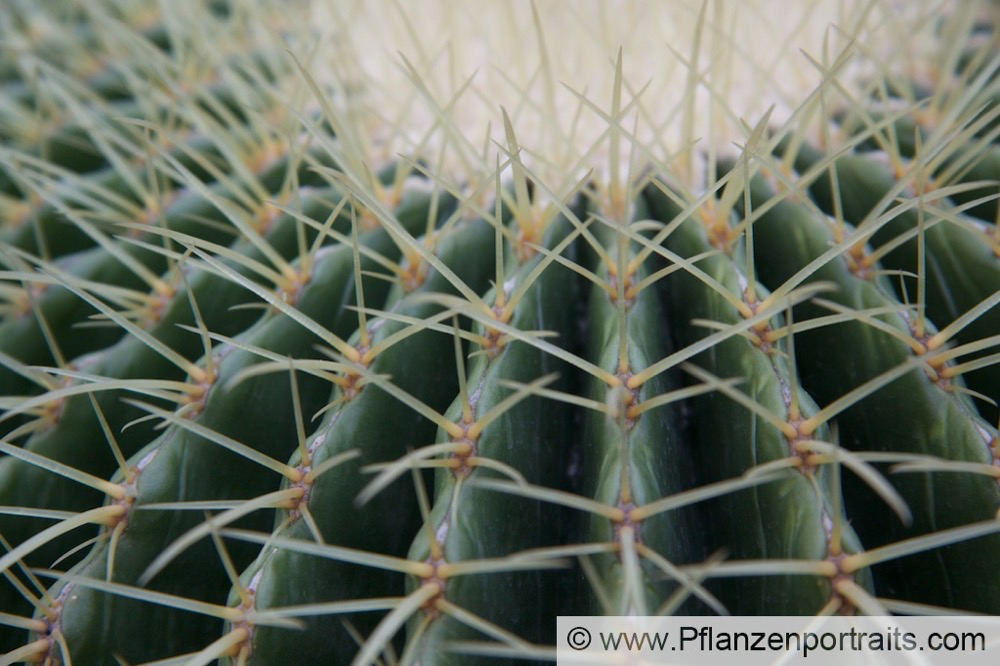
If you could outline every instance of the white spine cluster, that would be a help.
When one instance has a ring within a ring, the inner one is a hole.
[[[444,0],[408,3],[379,0],[351,3],[315,0],[311,24],[319,30],[322,47],[312,69],[317,79],[339,93],[341,102],[352,105],[372,139],[383,144],[374,151],[386,160],[421,147],[430,156],[441,154],[450,171],[492,167],[497,144],[505,145],[501,106],[509,111],[527,162],[538,172],[563,176],[567,170],[607,172],[609,121],[593,108],[609,110],[615,85],[615,61],[621,48],[626,113],[619,119],[621,128],[634,136],[651,155],[637,154],[630,141],[622,141],[622,171],[632,154],[638,162],[669,161],[693,147],[684,175],[696,181],[698,153],[726,149],[746,138],[743,122],[754,126],[773,105],[771,123],[785,122],[824,81],[824,71],[848,48],[855,55],[837,74],[838,81],[856,84],[887,64],[903,70],[909,62],[924,62],[936,22],[928,18],[944,13],[947,3],[846,0],[727,2],[707,0],[555,2],[550,0],[461,3]]]

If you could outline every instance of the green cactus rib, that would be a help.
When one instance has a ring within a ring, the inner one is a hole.
[[[142,132],[135,127],[141,123],[173,124],[175,133],[190,132],[192,145],[198,153],[211,160],[220,161],[222,156],[215,152],[209,137],[196,135],[193,127],[184,127],[193,119],[224,124],[234,120],[245,123],[252,120],[243,115],[244,107],[235,97],[231,89],[217,85],[208,87],[191,96],[193,101],[203,96],[213,107],[195,106],[192,119],[170,118],[171,107],[148,109],[131,99],[104,103],[85,100],[73,100],[68,116],[62,123],[39,139],[32,136],[27,127],[16,133],[9,129],[17,125],[13,117],[0,133],[8,147],[27,157],[38,158],[53,168],[61,168],[81,176],[100,176],[101,172],[110,173],[113,163],[106,152],[111,147],[136,149],[142,145]],[[7,162],[0,190],[8,194],[27,194],[13,163]],[[29,109],[22,109],[12,115],[29,115]],[[169,102],[176,105],[185,101],[174,99]],[[217,104],[222,110],[214,109]]]
[[[185,118],[147,120],[139,108],[104,110],[108,118],[86,116],[86,125],[70,127],[67,131],[92,136],[101,159],[100,167],[85,171],[87,159],[70,150],[59,149],[59,159],[51,159],[44,150],[39,153],[7,146],[2,149],[4,168],[10,171],[10,186],[6,191],[11,213],[3,218],[0,236],[6,244],[53,259],[93,245],[95,240],[68,217],[68,211],[88,211],[128,222],[137,222],[145,216],[155,216],[157,204],[170,202],[169,193],[184,188],[186,173],[203,182],[239,178],[249,190],[255,176],[266,190],[277,190],[285,178],[285,170],[273,168],[275,137],[255,125],[230,116],[214,118],[209,111],[191,110]],[[146,137],[143,126],[133,127],[130,123],[156,126],[157,138]],[[300,176],[311,184],[318,184],[315,173],[304,170]],[[274,105],[262,95],[256,105]],[[78,111],[82,115],[94,112]]]
[[[252,301],[252,295],[240,285],[208,270],[189,271],[171,300],[163,305],[162,314],[145,332],[163,346],[151,347],[143,337],[128,336],[109,348],[81,359],[74,369],[90,378],[67,385],[67,390],[81,389],[59,400],[54,423],[42,423],[22,445],[23,450],[106,479],[116,468],[115,454],[105,440],[103,420],[113,433],[121,454],[128,459],[155,435],[151,424],[126,425],[144,415],[144,411],[123,401],[131,383],[140,394],[155,394],[157,384],[184,380],[185,366],[177,359],[194,359],[204,351],[202,338],[191,330],[199,324],[216,335],[229,336],[238,334],[260,317],[253,309],[233,309]],[[80,511],[99,503],[102,492],[61,477],[12,456],[0,460],[0,506],[29,506],[40,509]],[[294,215],[286,214],[274,221],[263,239],[278,257],[290,260],[298,249],[299,232]],[[303,189],[302,215],[320,223],[338,209],[339,191],[327,188],[311,192]],[[24,518],[0,517],[0,531],[12,546],[19,544],[40,528]],[[268,258],[248,240],[230,249],[245,261],[268,262]],[[54,562],[65,549],[58,541],[37,552],[32,561]],[[20,599],[13,588],[0,592],[4,607],[13,611]],[[231,259],[225,262],[239,273],[252,278],[252,264],[238,263]],[[330,229],[342,233],[348,230],[349,221],[341,214]],[[304,230],[302,240],[312,243],[315,231]],[[107,382],[107,390],[93,390]],[[30,400],[21,406],[22,410],[32,405]]]
[[[272,312],[233,342],[214,350],[203,398],[185,407],[179,417],[150,406],[151,413],[170,418],[166,432],[129,459],[126,475],[116,474],[115,481],[131,488],[126,516],[121,518],[118,538],[102,540],[49,596],[60,601],[57,623],[60,631],[74,647],[73,658],[92,662],[113,651],[132,661],[168,656],[203,645],[219,627],[213,622],[154,605],[135,602],[75,583],[76,575],[100,580],[110,572],[114,582],[135,583],[168,543],[199,523],[198,511],[160,510],[155,506],[187,502],[206,503],[265,495],[274,471],[260,468],[260,458],[246,458],[219,444],[217,437],[238,441],[268,458],[288,458],[287,442],[295,440],[294,426],[290,432],[292,400],[287,377],[271,375],[250,376],[234,384],[233,378],[259,362],[258,350],[275,357],[313,355],[312,346],[323,341],[301,322],[311,320],[333,335],[347,335],[357,318],[347,307],[353,300],[354,255],[350,246],[322,250],[302,278],[306,283],[296,298],[295,316],[285,317]],[[153,590],[223,602],[230,585],[210,544],[198,544],[152,582]],[[178,630],[163,634],[163,640],[139,645],[129,639],[130,629],[109,636],[99,630],[107,613],[130,620],[135,631],[144,626],[176,626]],[[398,214],[409,231],[422,231],[426,225],[428,195],[414,192],[405,199]],[[324,382],[309,376],[300,383],[301,409],[310,414],[322,407]],[[363,235],[360,242],[376,254],[392,257],[395,246],[386,231],[380,230]],[[373,306],[382,303],[388,287],[379,279],[365,278],[364,292]],[[363,255],[361,268],[368,272],[378,265]],[[190,423],[182,413],[193,409],[201,411]],[[246,560],[249,553],[232,552],[237,562]]]
[[[997,193],[995,183],[1000,177],[1000,147],[994,144],[1000,133],[1000,128],[996,128],[956,155],[946,156],[934,172],[934,181],[938,186],[960,184],[967,187],[952,188],[949,198],[955,203],[963,206],[965,213],[988,223],[998,223]],[[909,116],[891,120],[878,112],[866,111],[863,116],[870,121],[878,123],[891,122],[891,132],[887,129],[877,136],[870,137],[857,146],[861,151],[880,150],[899,158],[912,159],[917,153],[919,146],[934,142],[937,128],[919,125]],[[849,115],[841,118],[841,131],[848,136],[859,134],[866,136],[864,128],[857,116]],[[946,124],[937,127],[947,129]]]
[[[834,564],[844,553],[859,552],[860,544],[837,507],[839,488],[832,484],[832,471],[829,465],[817,465],[811,460],[830,456],[830,432],[822,421],[808,433],[800,426],[820,411],[809,395],[798,386],[796,377],[783,358],[788,352],[785,340],[772,335],[785,325],[776,315],[747,330],[748,336],[733,337],[694,357],[689,373],[703,380],[718,377],[735,379],[737,384],[694,399],[695,460],[701,476],[709,483],[743,475],[758,467],[781,462],[797,471],[783,477],[704,504],[705,520],[714,526],[710,550],[725,549],[735,566],[742,560],[810,562],[828,565],[813,567],[813,576],[775,566],[760,575],[721,580],[715,594],[734,614],[814,614],[851,608],[854,602],[835,586],[835,579],[843,574]],[[733,242],[726,210],[701,209],[689,217],[657,187],[651,185],[645,192],[656,218],[668,223],[679,218],[684,220],[666,239],[665,246],[683,258],[705,257],[696,263],[708,279],[684,272],[669,276],[664,283],[681,348],[709,335],[708,323],[728,327],[767,307],[770,295],[762,284],[752,284],[737,258],[746,254],[742,242]],[[870,577],[864,571],[854,575],[854,583],[871,590]],[[722,245],[722,252],[708,257],[715,245]],[[816,572],[829,569],[826,576]]]
[[[264,145],[238,152],[235,147],[222,145],[217,141],[195,136],[144,164],[158,172],[148,178],[134,165],[114,165],[87,177],[59,168],[54,169],[42,160],[12,151],[0,152],[5,160],[24,165],[34,173],[23,177],[26,186],[40,202],[36,205],[27,203],[14,211],[12,226],[3,230],[3,242],[9,246],[44,259],[58,258],[100,245],[99,237],[79,220],[86,220],[99,231],[119,230],[148,221],[152,223],[175,223],[179,219],[197,220],[209,230],[222,221],[218,212],[212,213],[211,195],[199,196],[184,187],[192,182],[212,184],[211,194],[217,197],[228,197],[247,207],[253,195],[278,193],[291,179],[290,171],[295,170],[298,185],[320,186],[327,183],[312,169],[317,165],[331,166],[322,155],[282,148],[279,158],[266,155],[275,142],[263,139]],[[256,171],[246,165],[261,162]]]
[[[415,530],[408,560],[430,562],[434,570],[408,581],[411,595],[438,587],[440,592],[430,603],[439,609],[432,617],[417,613],[409,622],[419,639],[406,647],[412,658],[429,663],[466,663],[468,656],[449,654],[448,641],[475,638],[471,625],[495,626],[531,642],[552,642],[554,628],[544,619],[557,613],[560,576],[529,560],[527,569],[514,567],[448,575],[449,571],[562,543],[560,525],[565,523],[565,515],[540,501],[479,488],[476,482],[491,478],[508,478],[515,473],[523,481],[559,488],[565,486],[565,447],[570,429],[570,412],[526,391],[525,384],[566,391],[570,378],[564,363],[522,341],[506,337],[490,323],[501,323],[521,331],[547,330],[557,344],[565,344],[571,333],[574,306],[572,273],[550,258],[567,251],[569,222],[558,217],[547,224],[541,245],[555,254],[548,256],[507,248],[502,280],[482,300],[493,307],[493,317],[483,317],[474,327],[482,350],[469,364],[462,391],[444,414],[449,426],[439,428],[437,444],[428,449],[441,451],[433,487],[433,504],[422,528]],[[540,613],[524,614],[524,607],[539,608]]]
[[[35,188],[22,173],[33,160],[58,176],[59,168],[83,177],[81,187],[92,179],[141,207],[147,204],[142,192],[133,192],[135,176],[125,172],[143,170],[150,149],[146,127],[156,127],[157,134],[170,132],[172,144],[191,142],[186,154],[178,149],[178,156],[195,173],[202,168],[185,157],[198,154],[199,159],[222,164],[222,155],[212,143],[219,134],[246,142],[246,131],[238,131],[238,125],[262,125],[261,118],[246,114],[248,105],[260,111],[277,106],[275,58],[260,52],[232,57],[221,64],[226,82],[210,80],[219,72],[209,72],[208,81],[197,85],[185,63],[167,59],[147,72],[130,70],[143,60],[106,70],[106,78],[119,77],[127,88],[121,99],[106,99],[101,90],[68,76],[59,65],[42,59],[22,58],[30,63],[29,83],[20,91],[10,90],[10,84],[3,86],[0,130],[10,147],[5,149],[0,172],[0,192],[22,200],[32,199]],[[89,242],[86,236],[69,224],[60,224],[60,213],[45,205],[36,213],[20,213],[3,220],[3,227],[21,219],[12,229],[3,229],[3,240],[39,254],[38,242],[56,257]],[[117,43],[109,47],[119,51],[127,47]],[[44,122],[38,119],[39,113],[48,117]],[[35,236],[44,233],[44,242]]]
[[[861,268],[839,255],[818,268],[809,279],[833,283],[838,289],[823,295],[833,305],[803,303],[796,307],[797,320],[814,319],[842,311],[873,312],[870,321],[851,320],[801,333],[796,341],[803,381],[821,402],[830,402],[915,357],[915,346],[939,373],[940,381],[931,380],[924,369],[918,367],[839,414],[841,441],[849,449],[871,452],[892,452],[905,462],[909,454],[980,465],[979,473],[941,465],[941,470],[915,468],[911,473],[893,474],[889,478],[913,513],[912,525],[907,525],[871,496],[871,492],[849,477],[845,501],[854,526],[870,548],[906,538],[990,518],[1000,507],[1000,489],[988,471],[996,462],[997,430],[978,416],[968,397],[956,392],[962,377],[946,377],[948,363],[934,363],[934,351],[947,354],[940,361],[948,361],[947,348],[928,349],[913,335],[915,315],[897,302],[885,279],[872,275],[873,266]],[[995,558],[981,556],[1000,547],[997,535],[908,557],[876,567],[876,580],[883,596],[921,600],[937,606],[955,606],[987,613],[999,612],[997,586],[1000,580]],[[790,200],[779,200],[758,218],[755,225],[757,261],[763,282],[779,286],[806,265],[825,254],[835,239],[835,228],[814,210]],[[774,195],[774,188],[759,176],[752,185],[754,208],[764,206]],[[912,417],[904,420],[886,418],[905,402]],[[926,325],[927,340],[937,333],[929,321]],[[840,229],[849,242],[851,230],[846,224]]]
[[[431,666],[554,663],[556,614],[1000,614],[1000,275],[997,11],[916,11],[934,54],[912,67],[867,38],[885,32],[879,21],[860,20],[842,51],[811,59],[820,87],[747,125],[756,109],[731,107],[716,51],[745,48],[718,27],[726,9],[700,12],[683,92],[675,99],[627,83],[619,50],[608,110],[571,87],[577,115],[564,126],[555,54],[545,47],[543,7],[531,6],[541,62],[499,69],[520,99],[500,106],[478,79],[436,74],[444,59],[464,64],[451,42],[443,59],[398,6],[418,54],[400,53],[410,90],[369,72],[369,57],[349,50],[364,26],[346,11],[333,44],[318,44],[309,1],[73,0],[54,4],[12,0],[0,7],[0,521],[0,664],[329,664]],[[502,142],[466,134],[466,97],[500,109]],[[550,89],[544,100],[512,74],[520,68]],[[513,131],[534,121],[545,135],[520,144]],[[777,84],[777,69],[754,64],[754,79]],[[701,112],[710,116],[707,143],[694,143]],[[403,105],[371,103],[384,93]]]
[[[274,537],[312,541],[403,558],[420,518],[408,477],[387,487],[361,507],[353,502],[364,486],[363,466],[395,459],[433,439],[435,426],[424,414],[442,412],[457,390],[450,338],[423,326],[432,323],[447,324],[454,315],[419,296],[452,291],[448,279],[433,269],[408,290],[397,285],[388,298],[386,317],[369,321],[365,341],[357,332],[349,342],[361,353],[365,371],[354,384],[337,388],[330,400],[337,406],[328,411],[305,447],[290,458],[288,465],[306,474],[306,481],[283,481],[283,488],[302,488],[306,494],[292,509],[278,511]],[[239,605],[247,596],[256,610],[404,594],[404,576],[395,572],[364,571],[355,564],[334,561],[289,549],[266,547],[240,578],[244,591],[231,595],[230,605]],[[342,623],[349,621],[365,634],[373,628],[371,612],[364,615],[318,615],[306,619],[306,633],[277,627],[255,627],[248,663],[269,663],[286,660],[307,662],[321,655],[352,655],[357,647]],[[480,290],[494,270],[481,259],[493,245],[493,228],[484,220],[466,222],[439,236],[433,253],[465,284]],[[423,404],[417,412],[408,403],[417,394]],[[344,456],[351,458],[321,473],[326,466]],[[388,377],[390,384],[365,379],[379,376]],[[371,525],[367,530],[354,529],[357,524]]]
[[[30,311],[21,316],[0,322],[0,351],[25,364],[54,364],[53,345],[63,359],[73,358],[113,343],[123,332],[117,327],[109,327],[90,335],[80,335],[75,328],[97,313],[94,308],[55,280],[34,302]],[[98,228],[89,225],[88,232],[101,245],[68,258],[62,271],[68,271],[81,284],[97,290],[103,287],[144,291],[149,288],[168,290],[168,284],[157,284],[159,275],[167,269],[167,257],[155,247],[163,242],[153,230],[145,233],[138,239],[154,247],[111,238]],[[212,184],[207,187],[192,178],[192,183],[199,183],[202,191],[190,190],[169,204],[156,226],[213,243],[227,243],[238,230],[234,217],[237,204],[226,196],[231,196],[229,184]],[[261,176],[261,185],[274,194],[287,182],[289,169],[303,169],[302,178],[308,182],[305,171],[308,167],[292,157],[274,164]],[[31,392],[28,379],[5,367],[0,369],[0,389],[7,395]],[[18,264],[28,264],[26,271],[15,271],[17,279],[31,280],[30,267],[42,272],[54,272],[45,262],[27,255],[17,254]],[[248,217],[259,217],[265,224],[268,206],[258,201]],[[85,225],[83,218],[70,214],[78,225]],[[46,334],[46,328],[52,334],[51,342]]]
[[[156,190],[167,193],[179,184],[159,175],[155,185],[144,182],[140,191],[135,190],[135,176],[126,177],[115,166],[108,166],[94,173],[82,175],[63,170],[63,165],[55,164],[56,169],[51,168],[44,159],[4,150],[5,162],[21,164],[23,171],[31,171],[33,167],[41,167],[32,179],[47,182],[62,179],[62,195],[49,201],[43,200],[31,189],[39,186],[23,174],[18,177],[25,192],[8,203],[11,214],[5,218],[0,236],[5,244],[42,258],[58,258],[93,247],[97,244],[92,235],[68,218],[67,210],[79,215],[81,210],[103,209],[115,211],[104,217],[116,217],[133,223],[152,213],[147,208],[153,203],[144,199],[147,193]],[[204,160],[222,166],[223,162],[213,143],[201,137],[191,137],[186,150]],[[186,156],[190,153],[178,151],[177,158],[201,180],[212,179],[212,174]]]
[[[889,169],[864,155],[846,155],[835,159],[831,172],[824,172],[812,181],[809,189],[821,208],[831,215],[839,208],[844,220],[863,227],[867,221],[884,215],[889,219],[872,236],[870,241],[884,267],[919,276],[925,291],[923,299],[919,298],[920,283],[906,279],[904,296],[910,303],[922,301],[927,318],[944,328],[1000,290],[1000,256],[996,253],[990,231],[974,223],[966,224],[941,196],[934,193],[913,196],[906,204],[897,206],[889,198],[892,193],[900,193],[905,182],[899,184]],[[993,363],[965,372],[965,383],[995,403],[1000,396],[1000,365]],[[964,327],[955,338],[958,343],[966,344],[987,338],[1000,330],[1000,308],[992,307]],[[804,145],[794,158],[797,169],[805,173],[822,159],[822,153]],[[984,417],[991,422],[997,422],[999,411],[983,400],[980,405]],[[830,183],[833,169],[838,185],[836,201]],[[969,358],[984,357],[989,352],[981,351]],[[908,177],[920,179],[920,174],[911,172]],[[893,248],[883,254],[882,248]]]
[[[682,443],[676,406],[670,403],[639,413],[645,402],[675,389],[676,380],[665,372],[635,387],[629,385],[630,379],[667,355],[669,333],[655,288],[642,287],[656,256],[641,261],[636,243],[619,231],[613,219],[599,222],[593,236],[602,249],[591,269],[601,278],[590,286],[588,318],[595,323],[588,332],[587,358],[608,373],[608,378],[588,377],[587,396],[610,409],[607,413],[592,410],[587,417],[584,437],[589,449],[583,453],[583,492],[598,502],[623,512],[623,520],[608,520],[607,516],[589,515],[584,529],[588,542],[610,545],[610,551],[595,556],[593,612],[609,614],[655,613],[678,589],[675,565],[702,560],[704,545],[688,511],[667,512],[641,520],[632,518],[633,509],[687,489],[691,482],[690,453]],[[637,199],[632,207],[634,219],[645,219],[643,199]]]

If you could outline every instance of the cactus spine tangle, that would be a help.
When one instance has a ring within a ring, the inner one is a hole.
[[[394,2],[75,0],[50,4],[13,0],[0,6],[0,664],[476,664],[553,662],[559,614],[1000,614],[1000,148],[1000,14],[991,2],[806,1],[776,17],[770,4],[485,2],[473,12],[436,0],[415,9]]]

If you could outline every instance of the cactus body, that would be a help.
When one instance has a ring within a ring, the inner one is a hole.
[[[820,87],[785,110],[787,121],[722,101],[721,59],[706,70],[699,39],[727,50],[726,8],[691,11],[695,41],[677,103],[630,84],[620,50],[610,71],[610,103],[566,85],[577,114],[564,127],[543,6],[530,6],[540,54],[515,106],[504,106],[487,142],[464,133],[463,101],[490,95],[452,72],[441,87],[437,48],[422,44],[400,61],[409,89],[372,77],[348,49],[363,29],[345,12],[331,68],[313,48],[312,3],[144,2],[77,0],[65,3],[12,2],[0,9],[0,649],[3,663],[443,664],[552,662],[556,614],[1000,614],[1000,353],[1000,264],[996,7],[906,18],[941,30],[930,82],[878,50],[874,24],[861,21],[852,37],[864,47],[814,59]],[[698,116],[734,122],[734,136],[695,143]],[[600,130],[591,144],[581,125],[592,114]],[[660,138],[676,125],[685,137],[677,147]],[[401,100],[403,111],[368,98],[377,93]]]

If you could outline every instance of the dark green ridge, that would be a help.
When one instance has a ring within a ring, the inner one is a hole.
[[[364,465],[389,462],[433,441],[437,426],[377,384],[369,384],[354,397],[327,413],[309,441],[312,468],[335,456],[355,449],[360,455],[321,475],[309,489],[308,507],[325,543],[405,558],[413,534],[419,530],[420,517],[409,473],[360,507],[354,501],[371,477],[361,471]],[[340,599],[370,598],[404,595],[404,575],[280,549],[266,549],[240,577],[244,585],[253,585],[254,607],[260,610]],[[451,335],[426,329],[400,341],[378,354],[367,370],[372,374],[389,376],[394,386],[442,414],[458,391]],[[279,662],[342,661],[358,649],[342,623],[348,621],[365,635],[373,629],[379,613],[333,614],[306,618],[306,632],[258,626],[254,631],[249,664],[266,664]],[[493,226],[479,219],[455,228],[440,240],[434,254],[468,286],[481,293],[495,268],[481,258],[491,256],[495,234]],[[413,298],[421,294],[455,293],[454,286],[434,269],[423,283],[409,294],[396,285],[388,298],[392,314],[424,320],[443,310],[440,306]],[[315,538],[305,521],[279,510],[274,535],[311,542]],[[407,327],[403,322],[382,319],[369,321],[372,346]],[[295,468],[302,465],[302,457],[297,451],[288,463]],[[343,398],[343,389],[336,389],[330,400]],[[230,595],[230,605],[240,605],[239,597]],[[350,342],[356,346],[361,339],[356,332]]]
[[[713,526],[708,552],[725,553],[727,562],[748,559],[828,560],[831,556],[832,521],[843,524],[840,547],[846,552],[858,552],[862,547],[849,525],[850,516],[834,514],[834,503],[841,488],[835,487],[829,465],[805,473],[794,469],[778,479],[706,502],[702,508],[705,522]],[[759,465],[792,457],[791,442],[781,430],[718,390],[695,398],[690,402],[694,455],[699,485],[736,478]],[[692,362],[720,379],[738,378],[735,388],[779,418],[787,419],[793,378],[782,354],[787,353],[785,340],[777,342],[769,353],[742,336],[733,336],[692,358]],[[718,579],[705,584],[734,615],[780,614],[806,615],[819,613],[836,595],[829,579],[820,576],[789,574]],[[687,347],[713,332],[690,322],[697,318],[731,326],[744,320],[729,301],[694,275],[682,270],[665,278],[668,315],[675,327],[678,347]],[[743,294],[743,242],[736,242],[729,252],[706,257],[695,265],[732,293]],[[688,260],[714,249],[701,223],[692,215],[668,235],[663,246]],[[646,192],[654,217],[667,224],[682,211],[659,190],[651,187]],[[805,419],[820,410],[796,378],[798,406]],[[870,590],[872,585],[868,572],[859,572],[854,581]],[[830,430],[824,425],[814,435],[814,439],[831,442]],[[767,288],[758,284],[758,304],[768,296]],[[784,324],[778,315],[767,323],[772,330]]]
[[[190,299],[195,300],[207,331],[227,336],[236,335],[259,319],[259,309],[235,309],[254,300],[252,294],[235,282],[209,271],[191,270],[171,300],[166,303],[160,319],[148,329],[148,334],[185,358],[194,360],[204,352],[201,336],[183,328],[197,325]],[[23,445],[23,449],[105,479],[115,471],[116,463],[88,394],[77,394],[64,399],[53,424],[30,437]],[[100,504],[102,493],[11,456],[0,457],[0,506],[23,506],[79,512]],[[74,363],[81,371],[97,377],[124,380],[158,379],[184,381],[183,371],[138,337],[126,336],[112,346]],[[93,395],[126,459],[156,436],[151,422],[124,427],[145,413],[139,408],[121,401],[125,398],[147,398],[124,390],[102,390]],[[289,214],[277,219],[264,239],[278,254],[291,261],[298,249],[296,220]],[[15,546],[46,527],[50,521],[0,515],[0,534]],[[311,193],[304,191],[303,214],[321,224],[336,207],[340,194],[327,188]],[[42,565],[50,563],[76,543],[72,534],[37,551],[30,561]],[[12,586],[0,587],[0,605],[12,612],[19,604],[28,615],[31,611]],[[245,241],[231,249],[253,260],[268,263],[266,258],[251,242]],[[341,216],[332,229],[349,234],[349,216]],[[224,262],[239,273],[252,278],[250,270],[229,260]],[[316,231],[306,230],[305,240],[310,243]]]
[[[951,460],[991,463],[988,441],[997,431],[977,416],[968,399],[933,383],[918,367],[837,416],[841,443],[851,450],[924,454]],[[994,479],[971,473],[941,472],[890,474],[888,465],[878,465],[913,510],[913,524],[907,528],[867,486],[851,475],[845,477],[845,502],[851,522],[869,549],[933,531],[993,518],[1000,507],[1000,489]],[[995,553],[1000,551],[1000,536],[994,535],[888,562],[874,568],[877,591],[883,596],[993,614],[1000,612],[1000,570]],[[796,354],[804,385],[824,405],[869,380],[913,358],[906,343],[861,321],[854,321],[804,332],[796,336]],[[755,226],[755,247],[760,279],[766,284],[778,286],[833,245],[833,235],[829,223],[796,201],[787,198],[759,218]],[[863,279],[851,272],[844,257],[837,256],[814,273],[809,280],[833,282],[839,288],[824,297],[854,311],[899,306],[885,279]],[[762,207],[775,193],[761,177],[752,184],[754,208]],[[797,322],[830,314],[831,310],[804,302],[794,310]],[[908,334],[911,324],[901,314],[878,315],[879,319]]]
[[[92,306],[64,286],[53,286],[45,289],[37,301],[38,308],[65,359],[71,359],[112,344],[124,333],[119,327],[91,328],[82,336],[78,327],[97,312]],[[196,192],[186,191],[170,204],[157,224],[181,233],[195,236],[211,243],[228,244],[237,232],[223,211],[210,199]],[[59,262],[59,269],[83,281],[146,292],[149,287],[138,274],[102,246],[68,256]],[[27,365],[51,365],[55,363],[36,315],[32,313],[0,322],[0,350]],[[163,253],[117,239],[109,241],[155,275],[162,274],[168,267],[168,261]],[[6,368],[0,368],[0,395],[23,395],[37,390],[28,380]],[[277,191],[283,182],[290,163],[284,159],[270,168],[261,179],[262,183],[271,193]],[[209,185],[209,191],[233,205],[227,197],[228,191],[222,184]],[[310,166],[301,163],[298,167],[307,185],[314,182],[309,175],[316,177]],[[161,237],[153,232],[141,235],[140,239],[158,246],[164,243]]]
[[[445,563],[459,563],[467,560],[504,557],[528,549],[565,543],[566,511],[552,505],[475,486],[475,480],[508,478],[487,467],[475,465],[459,480],[451,469],[444,468],[435,473],[429,525],[411,534],[410,561],[426,561],[430,556],[430,537],[438,540]],[[495,460],[517,470],[529,483],[564,489],[567,485],[565,462],[573,417],[564,404],[530,395],[486,426],[475,442],[476,456]],[[552,617],[558,614],[564,573],[532,569],[527,571],[500,571],[448,578],[443,597],[449,602],[534,643],[554,641]],[[572,385],[572,370],[566,363],[522,341],[511,340],[494,356],[480,354],[467,361],[467,387],[475,418],[480,418],[514,392],[499,382],[531,383],[554,372],[559,376],[546,387],[566,392]],[[574,275],[562,265],[551,263],[540,273],[514,309],[509,325],[521,331],[544,330],[557,333],[549,341],[561,347],[570,346],[575,327]],[[448,650],[446,644],[453,640],[479,640],[483,637],[448,615],[433,616],[418,643],[406,646],[424,665],[473,664],[488,661]],[[540,253],[521,263],[509,247],[506,251],[505,287],[509,296],[545,258]],[[557,217],[546,230],[543,246],[553,251],[571,229],[568,221]],[[444,415],[450,420],[462,424],[462,399],[458,396]],[[410,618],[410,631],[429,618],[422,610]],[[411,593],[425,581],[410,579],[406,590]],[[438,443],[452,442],[450,435],[439,430]],[[487,336],[487,327],[478,321],[473,330]],[[492,290],[483,297],[487,304],[495,303],[495,294]],[[511,663],[515,661],[490,659],[491,664]],[[525,613],[524,608],[537,608],[539,612]],[[572,259],[572,247],[563,251]]]
[[[134,585],[151,561],[174,540],[205,519],[201,511],[143,509],[142,505],[166,502],[247,499],[273,491],[278,482],[274,472],[210,442],[190,430],[171,423],[162,435],[130,459],[130,467],[147,459],[135,484],[137,495],[115,553],[114,581]],[[73,650],[74,661],[94,663],[115,652],[133,663],[198,650],[219,637],[220,621],[100,592],[71,582],[60,615],[61,628]],[[230,381],[236,374],[260,362],[258,355],[227,344],[216,348],[218,376],[195,423],[233,439],[276,459],[286,460],[297,445],[288,373],[256,375],[233,385]],[[295,308],[343,339],[356,328],[357,314],[348,308],[355,300],[353,248],[342,245],[320,253]],[[230,586],[211,541],[206,538],[184,553],[147,585],[151,589],[225,605]],[[292,318],[271,312],[238,339],[279,356],[317,357],[320,339]],[[413,192],[403,200],[396,216],[411,235],[427,228],[428,195]],[[316,376],[299,376],[303,413],[312,415],[326,402],[330,385]],[[98,543],[70,575],[104,578],[110,550],[106,541]],[[387,232],[380,230],[362,235],[360,243],[383,256],[394,257],[398,251]],[[364,277],[366,303],[378,308],[387,296],[388,284],[377,276]],[[228,549],[238,570],[245,568],[257,553],[253,547],[234,544]],[[270,511],[262,511],[239,522],[242,527],[265,529],[272,521]],[[172,628],[141,643],[133,640],[134,634],[151,626]],[[378,271],[378,263],[362,254],[362,271]],[[112,617],[121,630],[112,633],[100,630]],[[65,589],[61,582],[53,590]]]
[[[943,220],[925,229],[926,265],[926,316],[942,329],[1000,290],[1000,258],[982,235],[970,229]],[[862,223],[874,209],[884,213],[885,206],[879,203],[896,185],[895,178],[887,168],[863,155],[845,155],[835,161],[844,219],[856,225]],[[918,212],[914,207],[897,214],[871,237],[871,244],[875,249],[903,234],[914,232],[918,226]],[[1000,307],[995,306],[980,316],[956,336],[955,342],[965,344],[996,335],[1000,328]],[[968,386],[996,402],[1000,401],[1000,365],[995,364],[966,373],[965,380]],[[918,240],[915,235],[882,258],[883,268],[917,274]],[[823,211],[833,214],[833,198],[828,173],[815,178],[808,190]],[[796,155],[795,168],[804,173],[822,158],[822,153],[808,146],[803,146]],[[990,423],[996,423],[1000,413],[995,405],[978,400],[981,415]],[[910,304],[917,302],[916,280],[907,277],[905,297]],[[984,350],[964,360],[989,355],[993,350]],[[944,202],[937,201],[935,205],[946,206]]]

